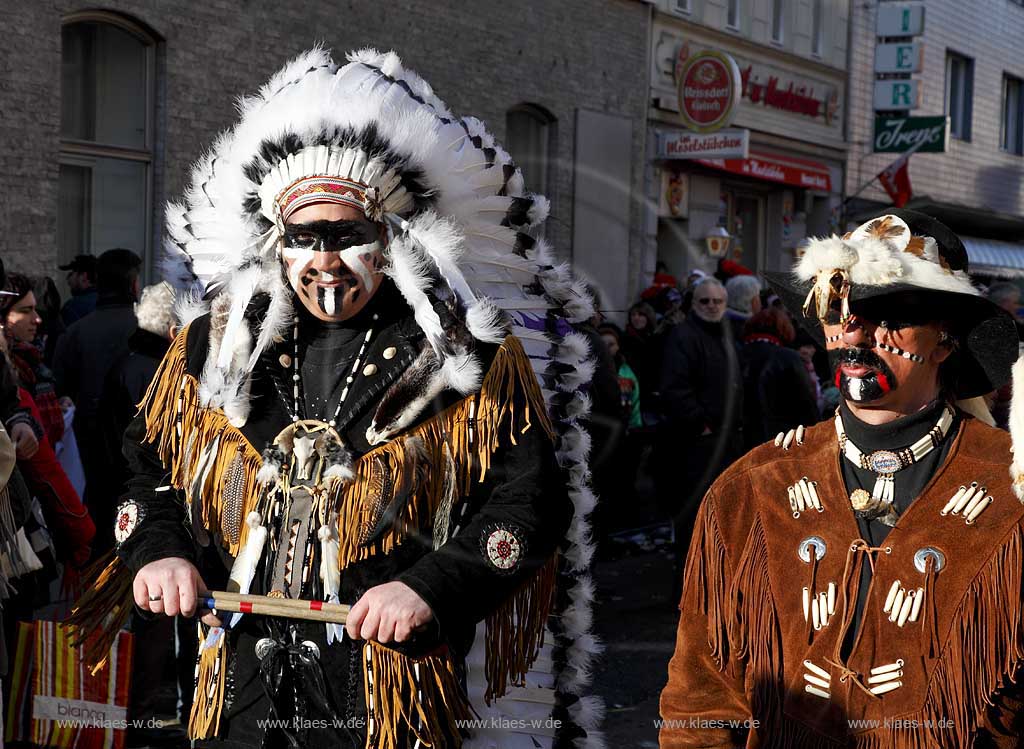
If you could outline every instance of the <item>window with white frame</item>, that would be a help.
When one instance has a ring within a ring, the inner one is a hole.
[[[823,38],[823,10],[824,0],[812,0],[812,19],[811,42],[811,51],[814,56],[822,56]]]
[[[1001,141],[1001,146],[1003,150],[1016,155],[1024,155],[1024,80],[1004,73],[1003,82],[1003,109]]]
[[[152,224],[152,176],[154,137],[155,61],[156,41],[147,31],[125,18],[108,12],[84,12],[65,19],[61,39],[61,120],[58,189],[58,250],[60,262],[69,262],[76,254],[97,254],[114,247],[128,248],[141,257],[148,257]]]
[[[739,29],[740,25],[740,6],[741,0],[727,0],[727,20],[726,18],[727,27],[733,29]]]
[[[974,60],[951,51],[947,51],[946,78],[946,111],[950,118],[950,136],[965,141],[971,141]]]
[[[772,13],[771,36],[773,42],[780,43],[784,42],[784,16],[785,4],[784,0],[772,0]]]
[[[672,10],[676,13],[687,15],[691,13],[692,8],[691,4],[692,0],[670,0]]]

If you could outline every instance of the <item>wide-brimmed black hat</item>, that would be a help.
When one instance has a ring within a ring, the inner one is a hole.
[[[884,319],[915,323],[942,321],[958,341],[957,351],[946,367],[955,370],[955,395],[962,399],[984,394],[1003,386],[1010,378],[1011,368],[1018,355],[1018,338],[1012,315],[981,295],[968,276],[968,257],[963,243],[948,227],[930,216],[904,209],[892,209],[845,235],[812,240],[790,273],[771,272],[763,274],[784,303],[821,346],[825,343],[820,320],[830,308],[840,306],[873,320]]]

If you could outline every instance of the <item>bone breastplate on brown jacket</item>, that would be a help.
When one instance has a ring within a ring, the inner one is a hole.
[[[787,451],[769,444],[757,448],[725,472],[709,491],[698,519],[685,577],[677,645],[662,698],[662,747],[732,746],[763,747],[939,747],[957,749],[974,745],[1017,746],[1016,732],[1009,724],[1014,715],[1000,695],[1024,654],[1021,612],[1023,507],[1014,494],[1008,469],[1011,460],[1009,435],[965,417],[945,459],[878,548],[863,540],[841,472],[836,434],[830,421],[807,430],[802,444],[793,443]],[[870,584],[859,623],[853,621],[859,585]],[[874,574],[861,576],[862,565],[870,565]]]

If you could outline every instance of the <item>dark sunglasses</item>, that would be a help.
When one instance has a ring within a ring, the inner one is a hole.
[[[704,297],[706,298],[700,298],[697,300],[699,304],[703,305],[718,304],[725,304],[725,299],[714,299]]]

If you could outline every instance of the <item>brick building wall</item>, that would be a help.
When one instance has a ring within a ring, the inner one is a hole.
[[[235,123],[234,98],[259,86],[288,59],[318,41],[335,50],[336,59],[349,49],[365,46],[396,50],[408,66],[421,74],[456,113],[477,115],[503,141],[507,109],[521,103],[538,104],[557,119],[548,237],[565,257],[571,256],[574,124],[577,107],[627,116],[633,119],[632,190],[642,194],[649,7],[638,0],[537,0],[526,4],[487,0],[433,0],[429,3],[396,0],[384,3],[355,0],[271,2],[267,0],[210,0],[177,4],[163,0],[104,0],[101,5],[80,0],[0,1],[5,39],[0,48],[0,221],[5,228],[0,254],[10,268],[55,274],[60,131],[61,23],[73,11],[101,9],[123,14],[152,30],[161,40],[158,49],[152,247],[160,247],[163,203],[182,194],[191,166],[219,131]],[[640,268],[642,207],[637,200],[631,214],[630,269]]]
[[[1002,79],[1005,72],[1024,79],[1024,59],[1020,54],[1020,40],[1024,31],[1024,7],[1009,0],[981,0],[967,4],[957,0],[926,0],[923,73],[915,74],[922,88],[922,105],[908,114],[920,116],[945,114],[946,58],[947,49],[974,59],[974,84],[971,142],[950,138],[947,153],[915,153],[910,160],[910,174],[915,196],[927,195],[935,201],[953,203],[1008,214],[1024,215],[1024,195],[1021,190],[1024,173],[1024,158],[1001,151]],[[872,154],[873,120],[872,102],[877,2],[852,2],[849,122],[850,156],[847,174],[847,191],[851,194],[895,159],[897,154]],[[862,193],[860,197],[888,204],[889,199],[877,183]]]

